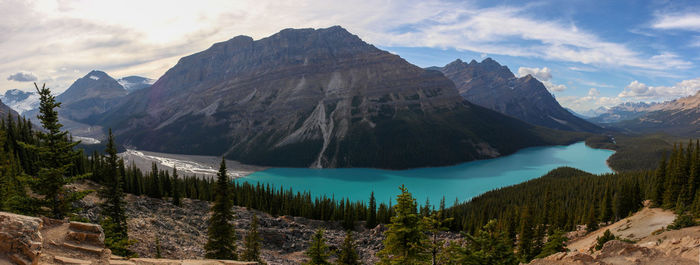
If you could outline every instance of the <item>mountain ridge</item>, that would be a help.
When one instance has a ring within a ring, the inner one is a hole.
[[[442,67],[436,67],[430,69],[438,69],[454,82],[460,93],[463,97],[473,103],[525,121],[532,124],[561,130],[595,132],[600,132],[604,129],[580,118],[566,110],[561,106],[543,84],[531,75],[527,75],[519,78],[514,75],[507,66],[501,65],[489,57],[480,62],[473,60],[468,63],[458,59]]]

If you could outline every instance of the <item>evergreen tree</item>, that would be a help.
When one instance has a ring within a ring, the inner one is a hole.
[[[205,246],[206,254],[207,258],[218,259],[237,260],[235,240],[235,228],[233,224],[234,214],[232,209],[233,203],[231,196],[231,191],[225,161],[222,157],[222,159],[215,188],[215,199],[212,208],[212,215],[209,221],[208,234],[208,241]]]
[[[244,251],[242,256],[243,260],[248,261],[256,261],[260,263],[264,263],[260,256],[261,241],[262,241],[261,237],[258,231],[259,221],[257,215],[253,214],[248,233],[245,238],[244,247]]]
[[[437,211],[433,211],[431,215],[423,218],[423,222],[426,230],[432,237],[429,244],[429,248],[432,260],[433,265],[438,265],[438,254],[441,252],[444,245],[444,240],[438,240],[438,234],[442,231],[447,231],[448,229],[445,224],[451,222],[454,218],[444,218],[444,210]]]
[[[602,236],[601,237],[597,237],[596,242],[597,240],[597,244],[595,245],[595,249],[598,250],[602,249],[603,245],[607,242],[615,239],[615,236],[609,231],[611,230],[606,230]]]
[[[102,214],[105,218],[101,223],[105,231],[105,245],[115,253],[122,256],[130,256],[134,254],[128,248],[130,244],[127,231],[127,224],[124,198],[122,177],[118,168],[118,156],[111,129],[109,129],[108,140],[105,152],[108,156],[106,166],[102,175],[104,179],[103,186],[99,194],[104,200],[102,207]]]
[[[367,214],[366,228],[371,229],[375,228],[377,225],[377,216],[376,201],[374,196],[374,192],[371,192],[370,198],[369,201],[368,216]]]
[[[592,232],[598,229],[599,225],[598,218],[597,220],[595,212],[595,208],[592,204],[588,213],[588,217],[586,227],[587,232]]]
[[[520,218],[521,221],[518,242],[518,253],[522,260],[526,263],[530,261],[536,254],[533,248],[533,240],[535,239],[534,230],[535,229],[533,219],[527,207],[522,210]]]
[[[177,206],[181,206],[181,199],[180,188],[177,171],[175,167],[173,168],[172,185],[171,183],[172,193],[172,203]]]
[[[667,166],[666,161],[666,155],[664,155],[659,163],[659,165],[656,170],[655,175],[654,189],[652,195],[652,200],[656,206],[660,207],[663,203],[663,197],[666,179],[666,170]]]
[[[518,261],[514,254],[511,243],[504,234],[500,233],[496,227],[497,223],[496,220],[491,220],[481,229],[477,231],[474,235],[466,234],[465,236],[467,240],[465,247],[461,249],[460,254],[456,257],[458,264],[469,265],[480,265],[484,264],[495,265],[517,265]]]
[[[327,245],[324,237],[324,233],[323,229],[318,229],[312,236],[309,248],[306,252],[306,255],[310,260],[303,264],[309,265],[329,265],[328,258],[330,255],[329,247]]]
[[[391,265],[396,264],[424,264],[429,258],[424,244],[428,239],[422,228],[421,219],[417,212],[417,204],[412,196],[403,185],[399,188],[401,192],[397,197],[397,204],[395,207],[395,215],[391,218],[391,222],[388,226],[388,230],[385,233],[386,237],[383,243],[384,247],[378,254],[380,258],[379,264]]]
[[[23,143],[24,147],[36,152],[39,158],[37,162],[39,169],[37,175],[31,179],[31,187],[33,192],[43,197],[35,200],[39,205],[47,207],[51,210],[47,213],[51,218],[61,219],[72,212],[72,202],[80,199],[85,196],[88,192],[73,192],[64,187],[86,176],[79,176],[71,175],[70,171],[73,167],[73,162],[81,154],[73,149],[79,142],[72,143],[68,141],[67,131],[60,131],[63,125],[59,122],[56,108],[60,108],[61,103],[56,101],[49,88],[44,85],[41,89],[34,83],[40,98],[39,114],[37,118],[41,121],[44,131],[37,131],[36,134],[39,139],[39,144]]]
[[[348,230],[346,233],[346,236],[343,243],[340,248],[340,251],[337,262],[338,265],[357,265],[361,264],[359,260],[359,256],[357,252],[356,246],[353,239],[352,232]]]
[[[565,232],[561,230],[556,230],[548,236],[547,241],[544,245],[542,251],[535,258],[543,258],[556,253],[561,252],[566,252],[567,250],[566,245],[566,241],[569,239],[565,236]]]

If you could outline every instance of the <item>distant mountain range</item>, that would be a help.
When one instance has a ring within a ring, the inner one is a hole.
[[[561,130],[595,132],[601,132],[603,129],[575,115],[561,106],[541,82],[530,75],[518,78],[505,66],[501,65],[489,57],[480,62],[473,60],[468,64],[458,59],[442,67],[434,67],[429,69],[439,70],[454,82],[461,96],[473,103],[525,121],[532,124]]]
[[[115,105],[122,98],[131,92],[148,87],[154,80],[137,76],[131,76],[116,80],[103,71],[93,70],[83,77],[78,79],[64,92],[56,96],[56,100],[62,103],[59,113],[59,119],[64,125],[64,129],[68,130],[75,136],[80,136],[98,138],[104,138],[103,129],[99,126],[94,126],[89,118],[103,113]],[[37,116],[38,112],[39,98],[36,92],[28,92],[15,89],[6,92],[0,99],[5,102],[13,109],[38,124]]]
[[[596,123],[606,124],[620,122],[620,121],[629,120],[639,117],[650,111],[650,109],[659,103],[631,102],[627,102],[610,108],[600,107],[598,109],[591,111],[593,117],[588,118],[589,121]]]
[[[255,41],[251,37],[241,36],[214,45],[206,50],[183,58],[151,86],[118,98],[118,103],[103,113],[96,111],[83,121],[106,128],[113,128],[118,139],[124,144],[146,150],[192,154],[222,155],[245,163],[274,166],[313,167],[355,167],[400,168],[444,165],[508,154],[525,147],[570,142],[577,136],[532,125],[471,103],[460,96],[453,82],[440,72],[422,69],[407,62],[398,56],[376,48],[339,26],[323,29],[287,29],[271,36]],[[569,112],[564,120],[555,113],[549,113],[556,124],[570,124],[561,128],[585,130],[596,127],[570,117]],[[542,84],[529,77],[503,81],[516,83],[524,89]]]
[[[630,132],[637,133],[662,132],[674,135],[696,137],[700,134],[700,91],[694,95],[666,102],[654,104],[648,106],[639,111],[640,115],[631,119],[619,121],[611,125],[622,128]]]

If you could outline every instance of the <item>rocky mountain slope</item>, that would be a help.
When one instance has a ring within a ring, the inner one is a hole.
[[[575,232],[570,233],[568,237],[573,238],[567,245],[570,251],[557,253],[541,259],[535,259],[529,264],[534,265],[567,265],[571,264],[588,265],[631,265],[646,264],[650,265],[661,264],[698,264],[700,251],[700,230],[698,226],[675,230],[666,231],[665,228],[676,218],[673,212],[656,208],[645,208],[629,217],[607,226],[582,237],[577,237]],[[593,249],[597,237],[602,235],[604,231],[609,229],[616,236],[627,241],[613,240],[604,244],[601,250]]]
[[[532,124],[561,130],[595,132],[601,132],[601,128],[574,115],[562,107],[540,81],[529,75],[518,78],[505,66],[501,65],[489,57],[480,62],[473,60],[469,63],[464,62],[459,59],[440,68],[435,68],[444,73],[448,78],[452,80],[463,97],[473,103],[525,121]]]
[[[98,125],[115,129],[116,137],[125,144],[149,151],[190,154],[220,155],[249,164],[277,166],[312,167],[362,167],[399,168],[442,165],[507,154],[523,147],[555,143],[550,137],[542,136],[543,130],[467,102],[458,95],[453,83],[439,72],[424,70],[407,62],[398,56],[376,48],[339,26],[323,29],[287,29],[258,41],[246,36],[240,36],[214,45],[206,50],[183,58],[152,86],[130,94],[117,106],[99,118]]]
[[[5,118],[10,114],[15,117],[19,115],[17,112],[2,102],[0,100],[0,115]]]
[[[645,114],[631,120],[623,121],[611,125],[622,128],[628,131],[637,133],[644,132],[662,132],[680,136],[696,136],[700,135],[700,91],[695,95],[653,105],[647,108]]]

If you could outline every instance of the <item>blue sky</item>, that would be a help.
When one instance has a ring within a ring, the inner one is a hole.
[[[343,1],[266,1],[262,0],[142,1],[133,0],[119,1],[0,0],[0,91],[15,88],[29,90],[32,81],[45,82],[59,92],[66,89],[73,81],[93,69],[103,70],[116,77],[136,75],[158,78],[181,57],[205,49],[212,44],[239,35],[247,35],[257,39],[268,36],[284,28],[321,27],[340,25],[374,45],[397,54],[419,66],[440,66],[459,58],[466,61],[490,57],[507,66],[517,75],[532,74],[543,82],[563,105],[581,111],[601,106],[610,106],[629,101],[663,101],[694,94],[700,87],[700,1],[582,1],[436,1],[432,0],[374,1],[347,0]]]

